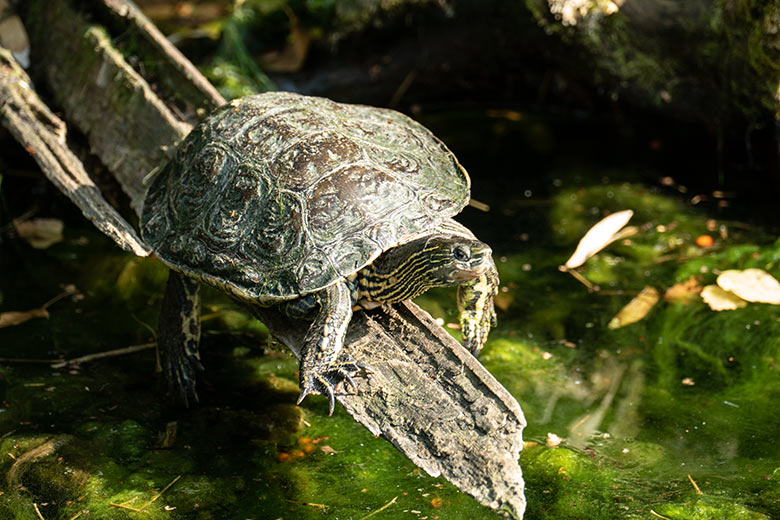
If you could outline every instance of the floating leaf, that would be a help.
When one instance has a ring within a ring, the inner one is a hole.
[[[546,442],[547,446],[551,447],[555,447],[560,445],[561,444],[563,440],[561,437],[554,433],[548,432]]]
[[[727,270],[720,274],[717,279],[717,285],[726,291],[730,291],[744,300],[752,302],[768,303],[775,305],[780,305],[780,284],[777,280],[764,270],[756,268],[741,270]]]
[[[34,318],[48,318],[49,314],[45,308],[39,308],[26,311],[11,311],[0,313],[0,328],[15,326]]]
[[[45,249],[63,240],[63,233],[64,225],[62,221],[57,219],[38,218],[40,219],[23,220],[14,220],[13,224],[19,236],[30,244],[33,248],[40,249]]]
[[[707,285],[702,290],[700,294],[701,298],[709,305],[712,310],[716,311],[733,310],[747,306],[747,302],[738,296],[715,285]]]
[[[674,302],[684,304],[688,304],[701,292],[702,288],[697,279],[693,276],[684,281],[675,284],[666,291],[664,295],[664,300],[668,302]]]
[[[658,290],[651,286],[646,286],[642,291],[618,312],[608,324],[608,329],[617,329],[636,322],[644,318],[652,308],[659,301],[659,294]]]
[[[568,269],[573,269],[582,265],[592,256],[601,250],[615,240],[621,236],[617,234],[627,223],[633,215],[633,210],[624,210],[612,214],[606,217],[590,228],[580,241],[574,253],[564,265]]]

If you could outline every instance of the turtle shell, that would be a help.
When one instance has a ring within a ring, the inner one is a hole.
[[[327,99],[277,92],[243,97],[220,108],[194,128],[179,147],[175,157],[154,177],[145,200],[141,221],[142,236],[164,262],[179,271],[223,289],[244,300],[269,305],[319,290],[358,271],[386,250],[431,231],[441,221],[459,212],[469,199],[469,177],[446,146],[428,130],[403,114],[387,109],[338,103]]]

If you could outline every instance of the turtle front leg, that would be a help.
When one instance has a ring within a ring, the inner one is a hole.
[[[301,350],[300,373],[299,378],[301,393],[297,402],[301,403],[308,394],[322,394],[329,398],[329,414],[333,414],[335,403],[334,389],[342,381],[356,391],[356,387],[353,377],[358,371],[369,369],[365,365],[349,360],[337,362],[338,355],[342,348],[352,313],[353,300],[348,285],[344,282],[339,282],[322,290],[316,295],[319,301],[319,309],[304,339]]]
[[[494,305],[494,298],[498,291],[499,279],[495,264],[490,259],[490,267],[480,276],[466,283],[459,286],[457,298],[464,346],[475,356],[479,353],[487,339],[490,328],[496,325],[496,315]]]
[[[169,275],[158,324],[158,347],[161,353],[164,374],[167,381],[169,394],[177,397],[185,406],[198,401],[196,390],[196,372],[203,369],[198,350],[200,338],[200,318],[199,283],[175,271],[171,270]]]

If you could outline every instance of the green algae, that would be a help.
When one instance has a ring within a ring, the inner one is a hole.
[[[535,209],[507,214],[495,209],[487,226],[467,212],[462,216],[478,236],[494,244],[503,288],[499,298],[499,322],[479,359],[521,402],[529,423],[521,460],[527,485],[529,519],[646,519],[654,513],[669,518],[771,518],[780,515],[780,453],[776,442],[780,322],[777,307],[753,303],[740,310],[715,313],[697,299],[687,305],[660,301],[644,320],[619,330],[606,329],[610,318],[646,284],[663,290],[694,275],[701,284],[713,283],[720,270],[758,266],[780,277],[780,243],[758,227],[742,226],[684,203],[675,193],[643,185],[623,173],[581,170],[557,171],[532,189],[548,198]],[[497,516],[444,481],[424,475],[387,442],[373,437],[340,409],[330,418],[323,398],[297,406],[297,361],[273,342],[265,328],[217,291],[203,290],[203,358],[206,369],[199,379],[200,406],[185,411],[166,405],[153,350],[66,368],[53,368],[48,364],[0,364],[0,436],[1,472],[8,475],[19,459],[14,480],[0,482],[0,513],[13,518],[37,518],[32,505],[37,503],[46,519],[68,519],[85,510],[93,518],[362,518],[388,504],[375,518],[493,518]],[[49,319],[0,330],[0,356],[36,359],[68,358],[152,341],[166,273],[156,261],[117,254],[109,242],[73,221],[67,229],[65,242],[45,251],[28,250],[23,244],[0,250],[0,268],[19,275],[0,279],[1,311],[35,308],[58,292],[60,283],[76,283],[81,295],[56,304]],[[607,213],[632,208],[638,233],[611,245],[579,268],[583,276],[602,288],[594,293],[560,270],[584,231]],[[458,323],[453,289],[426,292],[418,301],[446,325]],[[530,230],[530,240],[506,239],[507,230]],[[50,441],[54,443],[44,456],[22,459]],[[715,237],[711,248],[695,244],[702,233]],[[548,432],[564,438],[560,446],[546,446]],[[522,207],[520,200],[506,201],[508,208]],[[142,514],[113,504],[144,509]]]

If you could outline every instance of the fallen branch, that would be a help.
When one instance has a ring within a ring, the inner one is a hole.
[[[147,256],[149,252],[134,230],[115,209],[106,202],[99,190],[89,177],[80,161],[66,145],[66,124],[52,113],[31,88],[31,81],[24,71],[15,61],[8,50],[0,47],[0,121],[35,159],[48,179],[80,208],[87,219],[91,221],[104,233],[110,237],[123,249],[139,256]]]
[[[144,344],[131,346],[113,350],[100,352],[86,355],[80,357],[56,362],[51,365],[51,368],[62,368],[81,364],[102,359],[130,354],[141,351],[150,349],[156,347],[156,341]]]

